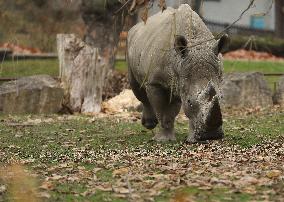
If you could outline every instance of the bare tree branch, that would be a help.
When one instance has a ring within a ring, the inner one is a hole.
[[[215,40],[213,39],[217,40],[221,38],[229,29],[242,19],[242,18],[247,11],[252,8],[255,2],[255,0],[250,0],[250,2],[246,9],[242,11],[242,12],[238,18],[232,23],[228,26],[222,31],[214,37],[197,43],[192,45],[193,46],[191,46],[187,48],[192,48],[207,42],[210,41]]]
[[[275,2],[275,0],[271,0],[271,3],[269,7],[266,11],[262,13],[257,13],[253,15],[255,16],[265,16],[269,14],[269,13],[272,9],[273,5]]]
[[[118,10],[114,12],[115,15],[119,13],[121,11],[127,6],[129,6],[127,5],[133,1],[134,0],[127,0]]]

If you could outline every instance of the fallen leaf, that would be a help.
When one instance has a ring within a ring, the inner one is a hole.
[[[132,191],[128,189],[129,188],[119,187],[114,187],[113,190],[115,193],[124,194],[128,194]]]
[[[40,187],[39,186],[40,189],[49,190],[53,190],[54,187],[52,183],[48,181],[44,181]]]
[[[279,170],[270,170],[272,171],[268,171],[266,174],[267,177],[271,179],[273,179],[278,178],[281,174],[282,172]]]
[[[158,5],[162,11],[162,12],[167,9],[166,2],[165,0],[159,0],[159,4]]]
[[[96,186],[95,188],[101,191],[109,192],[113,190],[111,186],[112,185],[98,185],[100,186]]]
[[[112,172],[113,177],[124,175],[128,174],[129,170],[129,169],[125,167],[126,168],[121,168],[113,171],[113,174]]]

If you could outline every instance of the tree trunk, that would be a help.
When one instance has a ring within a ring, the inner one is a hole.
[[[119,41],[119,35],[123,28],[124,18],[125,20],[126,13],[120,13],[120,15],[113,15],[122,5],[118,0],[107,0],[109,1],[101,0],[82,0],[81,9],[82,17],[87,27],[86,32],[84,39],[85,42],[94,47],[97,47],[100,54],[106,61],[106,63],[110,68],[114,68],[115,60],[115,56],[117,48],[117,45]]]
[[[282,0],[275,0],[275,4],[276,18],[276,33],[277,37],[284,38],[284,1]]]
[[[60,68],[60,75],[62,87],[63,87],[65,92],[64,101],[64,105],[66,106],[74,112],[89,113],[97,113],[101,111],[102,93],[105,79],[107,71],[107,61],[99,55],[98,48],[95,48],[87,44],[72,34],[58,34],[57,37],[57,46],[59,58]]]

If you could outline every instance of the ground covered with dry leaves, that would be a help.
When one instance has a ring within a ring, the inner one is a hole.
[[[171,143],[157,143],[151,141],[152,132],[146,130],[141,126],[138,113],[114,115],[100,115],[96,117],[82,116],[0,116],[0,201],[135,201],[284,201],[284,111],[277,108],[267,110],[245,111],[230,113],[225,113],[224,126],[226,136],[224,140],[218,141],[213,141],[203,144],[188,145],[183,142],[187,134],[187,121],[181,116],[176,123],[178,141]]]

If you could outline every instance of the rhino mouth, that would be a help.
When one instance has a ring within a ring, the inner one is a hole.
[[[224,137],[224,133],[222,128],[221,126],[218,128],[213,130],[205,131],[200,132],[195,134],[194,137],[197,141],[213,140],[222,139]]]

